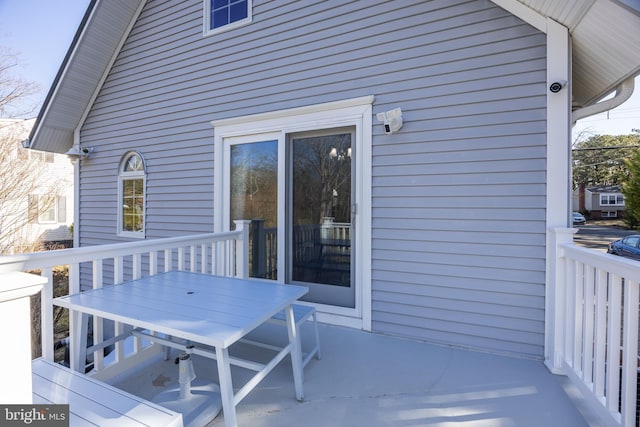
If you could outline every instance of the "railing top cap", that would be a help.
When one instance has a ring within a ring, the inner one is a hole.
[[[3,302],[20,298],[32,295],[40,291],[43,285],[47,283],[48,280],[44,277],[32,274],[20,272],[8,272],[6,273],[0,273],[0,302]]]

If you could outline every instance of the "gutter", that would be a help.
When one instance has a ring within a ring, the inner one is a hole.
[[[586,117],[601,113],[610,110],[619,106],[630,98],[634,91],[634,77],[631,77],[626,80],[616,87],[616,92],[613,98],[590,105],[573,111],[572,114],[572,125],[575,125],[576,121]]]

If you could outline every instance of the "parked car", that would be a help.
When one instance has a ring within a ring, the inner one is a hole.
[[[577,212],[573,212],[573,224],[576,225],[581,225],[586,223],[586,219],[585,218],[581,213]]]
[[[618,255],[631,258],[640,260],[640,235],[630,235],[612,242],[609,245],[607,252],[611,254]]]

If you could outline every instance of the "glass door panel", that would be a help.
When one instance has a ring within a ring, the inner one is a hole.
[[[353,279],[353,227],[351,211],[352,201],[352,146],[353,132],[347,131],[291,135],[289,139],[290,166],[289,179],[289,218],[287,222],[288,240],[288,272],[291,282],[300,283],[309,287],[310,291],[303,299],[320,303],[354,308],[355,298]]]
[[[277,280],[277,231],[278,209],[277,203],[278,185],[278,144],[276,140],[230,145],[230,230],[236,229],[233,220],[242,219],[251,219],[250,227],[249,272],[250,277],[256,277]]]

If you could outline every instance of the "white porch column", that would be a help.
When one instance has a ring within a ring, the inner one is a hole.
[[[564,268],[560,258],[559,245],[572,242],[571,215],[571,72],[571,47],[568,29],[547,17],[546,22],[547,46],[547,80],[546,89],[547,101],[546,210],[546,225],[547,229],[546,246],[545,325],[545,347],[544,351],[545,363],[552,372],[559,373],[562,347],[557,345],[562,341],[564,332],[562,328],[564,277]],[[558,92],[552,92],[549,88],[553,82],[569,82]]]
[[[32,404],[31,341],[30,296],[35,294],[41,290],[43,285],[47,283],[47,279],[41,276],[19,272],[0,273],[0,340],[3,344],[3,350],[0,354],[0,377],[5,387],[0,387],[0,401],[4,404]],[[48,326],[52,326],[50,321]]]

